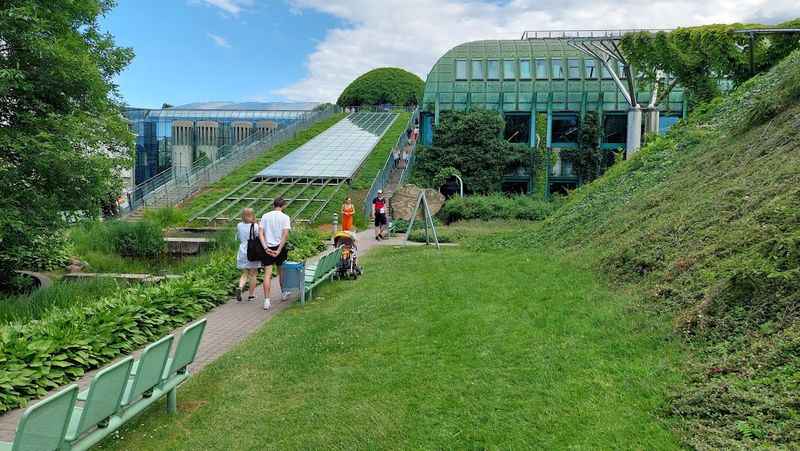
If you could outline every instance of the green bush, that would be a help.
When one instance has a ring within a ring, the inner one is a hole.
[[[41,319],[22,325],[17,324],[0,327],[0,413],[25,405],[28,400],[46,395],[47,391],[78,379],[87,371],[103,365],[124,354],[128,354],[204,313],[227,300],[237,271],[229,253],[218,253],[207,265],[187,273],[180,279],[172,280],[153,286],[138,286],[118,291],[89,305],[81,305],[49,311]]]
[[[288,242],[290,246],[289,256],[289,260],[294,261],[302,261],[319,253],[325,249],[326,245],[326,236],[318,230],[313,228],[300,226],[295,228],[290,232]]]
[[[388,104],[397,105],[417,105],[421,102],[424,83],[417,75],[398,68],[378,68],[365,73],[349,84],[343,91],[337,101],[338,105],[342,107]]]
[[[109,239],[113,247],[121,256],[130,257],[158,257],[165,251],[165,243],[163,239],[161,226],[160,228],[158,224],[145,220],[140,222],[113,221],[108,224]]]
[[[461,197],[453,197],[447,201],[438,214],[446,224],[457,221],[473,219],[487,220],[502,219],[537,220],[542,220],[552,213],[556,207],[555,203],[528,196],[506,196],[497,194],[483,196],[477,195]]]
[[[166,228],[184,224],[188,221],[188,217],[184,210],[173,207],[164,207],[157,209],[147,209],[144,213],[144,219],[148,221],[156,224],[163,229]]]

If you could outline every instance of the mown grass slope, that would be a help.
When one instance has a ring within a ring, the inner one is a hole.
[[[329,450],[380,449],[678,449],[670,424],[657,418],[668,388],[678,382],[674,361],[682,359],[677,340],[669,340],[669,323],[653,315],[629,312],[632,298],[609,288],[579,262],[534,251],[522,252],[500,250],[478,253],[465,249],[374,249],[362,259],[367,271],[359,280],[325,283],[312,302],[283,311],[247,340],[194,377],[178,391],[179,411],[176,417],[154,408],[125,428],[116,440],[107,440],[103,449],[130,450],[201,449],[207,450],[314,449]]]
[[[745,83],[737,91],[695,111],[687,123],[674,127],[669,134],[647,145],[636,157],[613,168],[606,176],[574,193],[563,207],[540,226],[522,233],[498,235],[489,244],[515,248],[534,247],[546,242],[595,257],[596,266],[621,283],[638,290],[647,304],[673,314],[675,332],[685,337],[694,350],[686,369],[688,381],[677,388],[667,413],[683,419],[686,444],[698,448],[800,447],[800,204],[800,52],[795,52],[769,72]]]

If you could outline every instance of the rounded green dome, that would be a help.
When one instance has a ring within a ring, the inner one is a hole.
[[[360,76],[344,89],[337,101],[338,105],[342,107],[385,104],[400,105],[416,105],[420,102],[424,86],[423,80],[415,74],[399,68],[379,68],[370,71]]]

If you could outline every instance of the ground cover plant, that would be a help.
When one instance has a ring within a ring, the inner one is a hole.
[[[451,197],[437,214],[446,224],[458,221],[475,219],[486,220],[508,219],[525,220],[543,220],[557,208],[558,203],[553,201],[546,201],[534,196],[517,195],[511,196],[500,194],[490,194],[488,195],[474,195],[462,197],[456,196]]]
[[[103,298],[91,302],[51,309],[36,320],[21,324],[7,324],[0,327],[0,413],[24,405],[28,400],[45,395],[47,391],[73,381],[89,370],[103,365],[120,355],[129,353],[158,338],[167,332],[197,317],[219,304],[227,301],[237,272],[229,252],[220,252],[206,265],[188,272],[180,279],[166,281],[154,286],[136,286],[116,291]]]
[[[470,244],[476,248],[536,248],[544,241],[575,252],[593,254],[594,265],[619,283],[637,292],[651,308],[669,313],[674,319],[674,331],[692,347],[684,383],[676,387],[666,413],[682,420],[684,444],[700,449],[797,448],[800,444],[800,308],[800,269],[798,227],[800,220],[800,134],[800,51],[794,52],[770,72],[743,83],[734,93],[698,108],[684,124],[677,125],[667,135],[647,145],[632,160],[613,166],[605,176],[577,190],[561,208],[538,227],[521,232],[501,234]]]
[[[253,160],[240,166],[229,174],[200,192],[200,193],[182,202],[180,208],[188,219],[198,213],[238,186],[250,179],[258,172],[286,155],[327,129],[346,116],[346,113],[338,113],[316,123],[305,130],[301,131],[293,138],[277,145]],[[265,212],[255,212],[259,215]]]
[[[93,279],[95,280],[58,282],[48,287],[37,290],[29,294],[0,298],[0,325],[10,323],[23,323],[43,317],[49,312],[55,309],[73,307],[77,305],[85,305],[112,294],[117,291],[123,289],[126,285],[110,279]]]
[[[107,441],[101,449],[125,450],[198,449],[555,449],[578,448],[633,449],[675,449],[679,447],[669,431],[670,425],[659,420],[655,414],[664,403],[667,387],[678,382],[673,363],[681,358],[679,347],[669,339],[669,325],[655,317],[629,311],[632,299],[610,289],[576,262],[557,258],[545,250],[520,252],[502,250],[479,253],[466,249],[381,248],[364,255],[363,264],[370,269],[358,281],[324,284],[313,302],[284,311],[244,343],[215,362],[181,388],[178,417],[167,417],[156,407],[121,432],[120,439]]]

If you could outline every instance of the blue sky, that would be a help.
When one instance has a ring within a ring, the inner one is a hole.
[[[136,58],[118,79],[122,96],[130,106],[159,107],[164,101],[176,105],[201,101],[335,101],[342,89],[352,80],[370,69],[389,66],[405,68],[423,78],[441,55],[459,43],[483,39],[518,39],[524,30],[570,29],[667,28],[713,23],[750,22],[775,23],[800,16],[800,1],[792,0],[529,0],[122,0],[102,23],[115,36],[119,45],[134,47]]]
[[[284,100],[284,96],[273,93],[275,89],[292,83],[305,75],[305,60],[328,30],[341,22],[333,16],[307,11],[301,15],[291,11],[287,3],[280,0],[261,3],[235,14],[200,1],[172,0],[120,0],[118,5],[103,22],[104,28],[114,34],[118,45],[133,47],[137,56],[117,81],[125,101],[132,106],[156,107],[166,102],[176,105],[205,100],[261,101]]]

